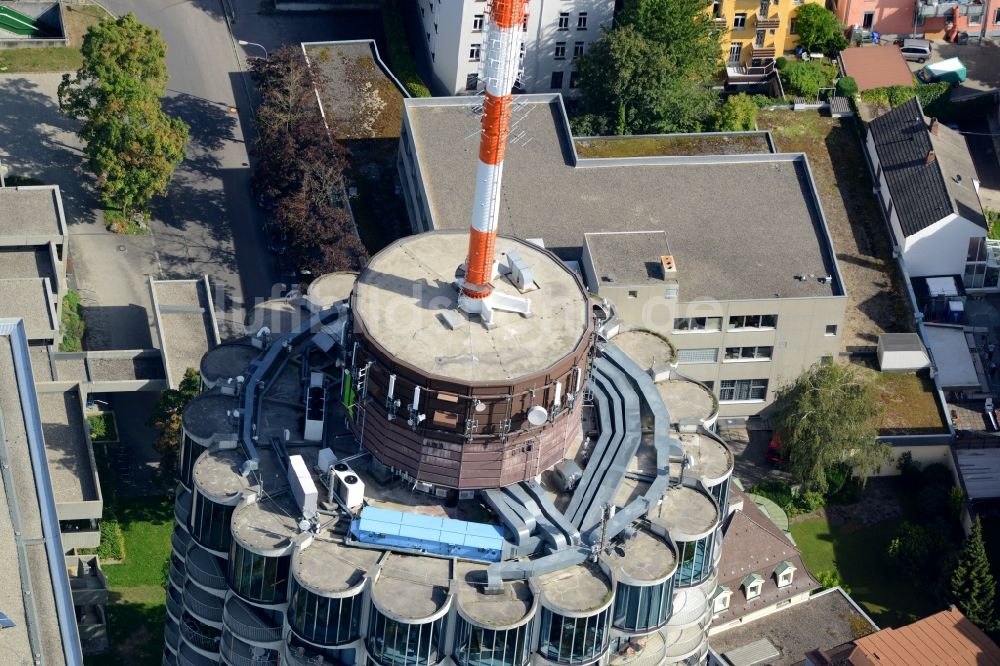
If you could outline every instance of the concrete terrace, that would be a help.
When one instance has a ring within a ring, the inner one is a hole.
[[[57,505],[100,500],[96,470],[85,431],[80,393],[76,390],[37,393],[50,476]]]
[[[841,281],[804,155],[764,155],[579,159],[558,95],[527,95],[518,97],[512,123],[521,137],[508,148],[499,231],[523,238],[539,238],[563,259],[578,259],[585,232],[663,230],[683,278],[682,300],[688,302],[703,297],[738,299],[842,295]],[[475,163],[479,122],[476,98],[405,100],[403,130],[410,133],[417,154],[413,156],[426,193],[431,228],[467,230],[471,212],[475,171],[467,166]],[[794,275],[836,275],[832,284],[795,280]]]
[[[0,188],[0,246],[37,245],[52,241],[60,244],[64,243],[68,234],[64,214],[61,196],[57,186],[24,186],[18,187]]]
[[[156,280],[150,277],[149,284],[160,348],[163,358],[163,363],[170,388],[177,388],[188,368],[199,369],[203,354],[221,342],[208,276],[195,280]]]

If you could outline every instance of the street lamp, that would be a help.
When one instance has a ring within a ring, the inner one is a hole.
[[[268,60],[268,53],[265,47],[261,44],[247,41],[242,39],[238,40],[238,44],[242,46],[254,46],[260,48],[264,53],[264,58]]]

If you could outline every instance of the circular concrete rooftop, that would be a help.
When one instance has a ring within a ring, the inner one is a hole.
[[[262,497],[255,501],[237,508],[232,517],[232,528],[233,538],[241,545],[262,555],[280,555],[291,545],[291,540],[298,532],[298,518],[301,512],[289,492],[281,495],[270,497]]]
[[[699,490],[686,486],[674,486],[666,492],[659,507],[650,512],[649,519],[667,528],[675,541],[689,541],[701,538],[716,528],[719,518],[719,512],[716,504],[710,496]]]
[[[725,444],[711,436],[699,433],[683,433],[676,436],[680,441],[686,457],[690,458],[692,464],[685,473],[700,479],[709,487],[713,486],[732,472],[734,464],[733,454]]]
[[[608,604],[612,597],[610,580],[597,565],[588,561],[583,564],[576,565],[539,576],[538,578],[549,607],[554,610],[576,613],[596,612]]]
[[[238,408],[237,397],[223,394],[216,389],[198,395],[185,407],[182,417],[182,426],[187,433],[200,440],[204,440],[216,434],[234,438],[238,427],[230,419],[228,412]]]
[[[701,384],[681,379],[656,382],[657,389],[664,402],[670,416],[670,420],[675,423],[687,420],[695,419],[702,424],[716,414],[715,402],[711,393]]]
[[[322,275],[309,284],[306,292],[308,300],[320,310],[328,309],[336,303],[348,299],[359,274],[352,272],[337,272]]]
[[[624,352],[644,370],[668,366],[671,361],[673,354],[670,345],[662,338],[649,332],[641,330],[632,330],[619,333],[613,337],[610,341]],[[676,420],[674,413],[670,412],[672,420]]]
[[[450,564],[449,560],[441,558],[414,556],[392,553],[384,563],[379,576],[372,589],[372,598],[381,609],[400,619],[415,621],[425,620],[441,611],[448,599]]]
[[[349,548],[337,542],[315,537],[308,546],[298,549],[292,559],[291,569],[297,581],[314,593],[322,595],[332,595],[345,592],[358,586],[375,566],[382,554],[379,550],[360,548]]]
[[[457,591],[460,608],[471,619],[482,626],[493,628],[509,627],[521,623],[531,610],[533,596],[526,581],[507,581],[503,583],[504,589],[503,594],[487,594],[483,592],[486,581],[486,566],[462,560],[455,560],[455,577],[458,582]]]
[[[261,350],[255,347],[246,340],[222,344],[205,353],[201,359],[200,368],[202,379],[209,385],[245,374],[246,369],[252,361],[262,354]]]
[[[654,583],[665,579],[676,569],[676,558],[673,548],[663,539],[645,529],[637,529],[635,537],[618,546],[614,547],[602,557],[612,570],[620,569],[623,574],[634,581]],[[628,583],[632,581],[618,581]]]
[[[589,328],[590,310],[586,294],[573,273],[553,255],[525,241],[499,236],[496,255],[502,266],[506,264],[505,252],[515,250],[529,267],[539,288],[524,295],[531,299],[532,317],[497,311],[495,328],[487,329],[477,317],[470,319],[456,308],[458,293],[454,285],[456,271],[466,260],[468,234],[461,232],[433,232],[402,238],[375,255],[357,280],[352,304],[356,330],[360,322],[370,338],[389,355],[423,373],[468,382],[506,382],[528,374],[540,373],[574,351]],[[493,281],[497,293],[520,295],[507,279],[499,277]],[[454,331],[445,323],[444,316],[456,315],[462,323]]]

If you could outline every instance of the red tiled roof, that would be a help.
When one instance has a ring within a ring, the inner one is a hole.
[[[854,78],[860,91],[876,88],[897,85],[910,86],[914,84],[913,76],[900,52],[899,47],[892,45],[882,46],[852,47],[841,52],[840,58],[845,75]]]
[[[855,647],[850,656],[850,662],[858,666],[870,664],[882,666],[1000,666],[1000,648],[958,610],[953,608],[922,619],[914,623],[898,629],[889,628],[856,640]]]

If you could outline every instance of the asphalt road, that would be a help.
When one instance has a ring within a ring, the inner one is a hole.
[[[244,314],[254,303],[272,296],[278,288],[273,256],[265,249],[262,213],[252,201],[249,190],[250,156],[253,135],[249,78],[245,73],[245,55],[260,55],[260,50],[236,46],[236,38],[260,43],[270,50],[284,43],[370,37],[381,38],[378,17],[372,13],[308,14],[261,14],[257,0],[107,0],[104,5],[116,15],[134,11],[139,20],[159,30],[169,46],[167,62],[170,75],[165,110],[185,120],[192,129],[186,158],[175,174],[166,199],[154,208],[152,227],[158,271],[162,278],[185,278],[208,274],[214,286],[218,320],[223,338],[241,334]]]

